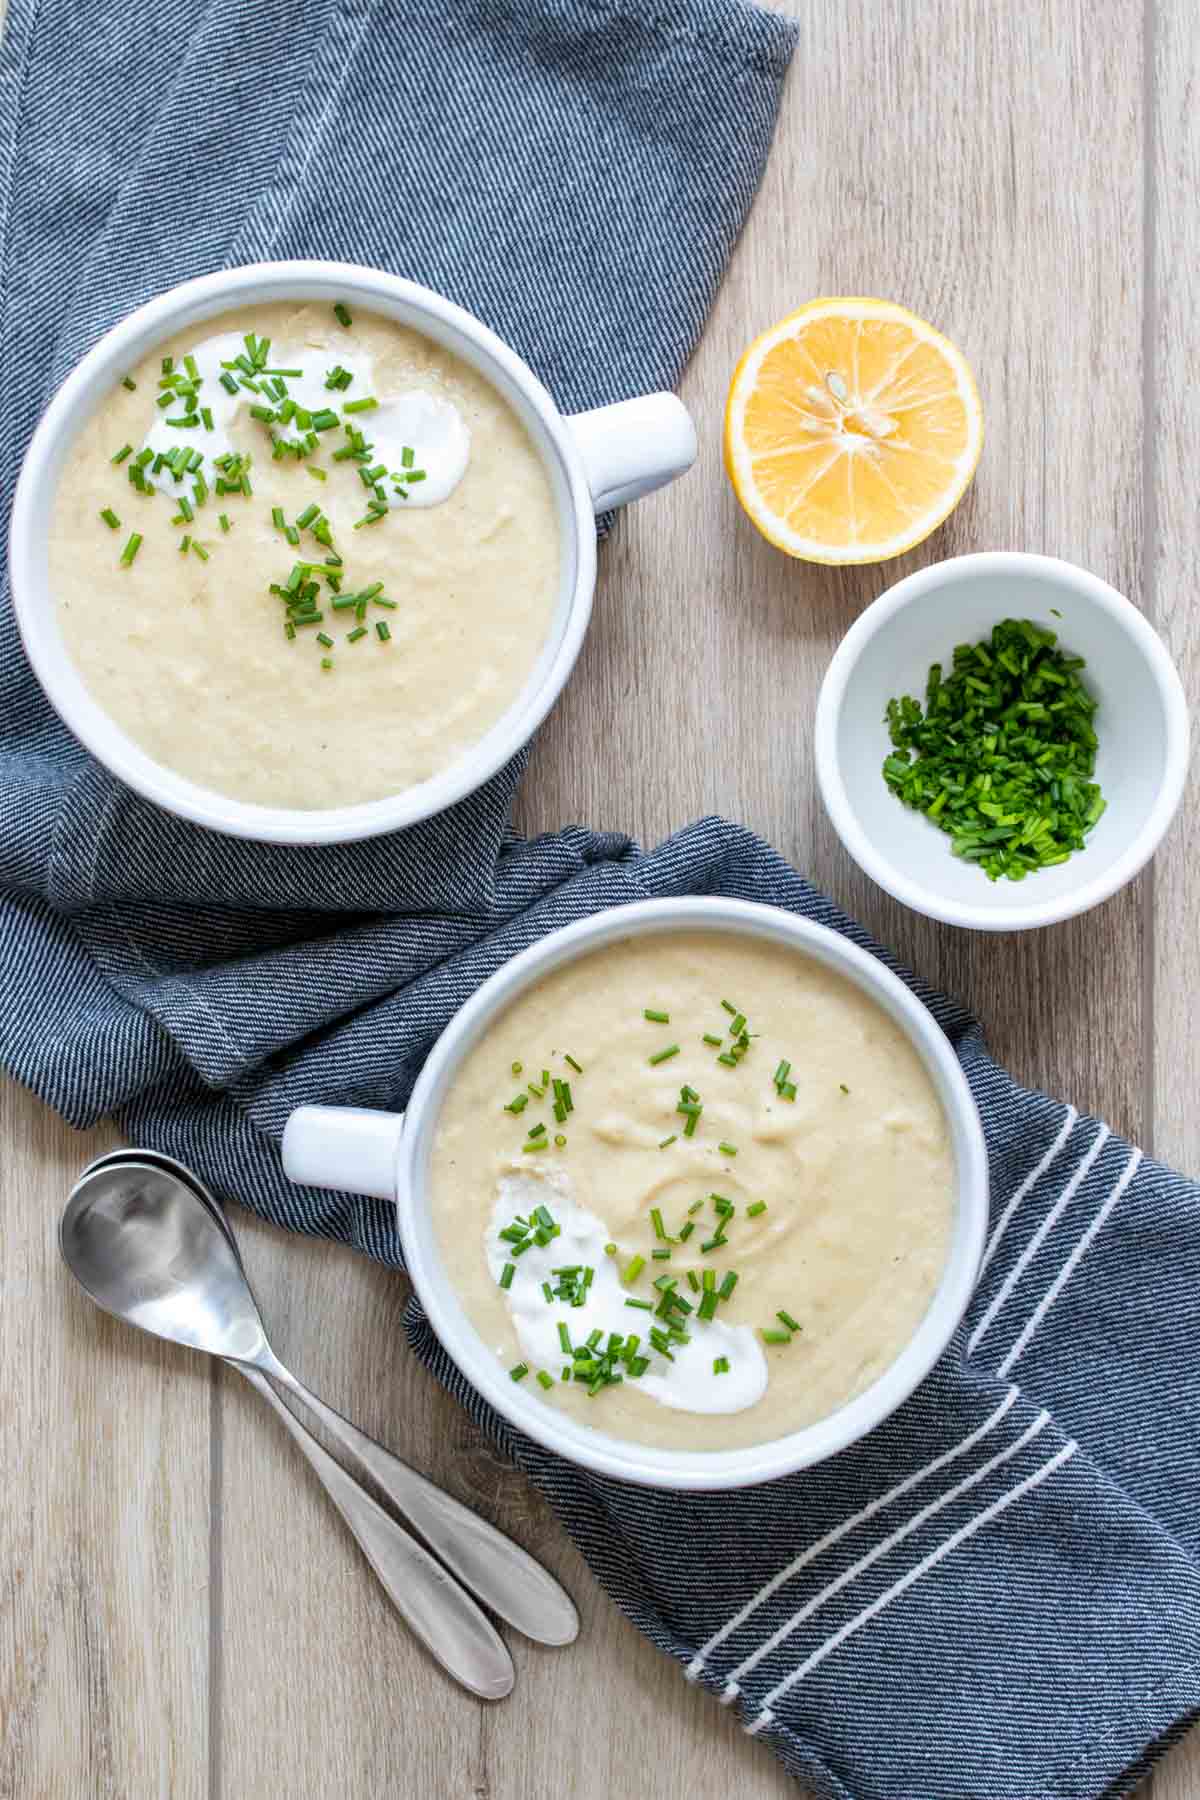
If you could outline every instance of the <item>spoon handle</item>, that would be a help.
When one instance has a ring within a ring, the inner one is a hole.
[[[579,1617],[573,1601],[555,1578],[536,1560],[495,1527],[422,1476],[309,1391],[276,1358],[270,1373],[317,1416],[357,1465],[364,1469],[443,1561],[494,1612],[535,1641],[552,1646],[566,1645],[578,1637]]]
[[[235,1364],[255,1389],[272,1406],[318,1476],[396,1608],[420,1640],[451,1676],[480,1698],[501,1699],[513,1689],[515,1676],[510,1654],[491,1623],[454,1578],[341,1468],[283,1403],[264,1376],[245,1364]]]

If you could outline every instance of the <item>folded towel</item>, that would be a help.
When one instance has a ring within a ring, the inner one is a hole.
[[[1200,1259],[1198,1190],[1063,1105],[1022,1091],[989,1060],[974,1022],[914,983],[956,1046],[986,1122],[995,1213],[982,1285],[952,1350],[903,1409],[856,1449],[798,1477],[721,1498],[655,1494],[584,1474],[510,1432],[464,1385],[413,1305],[405,1320],[413,1346],[547,1495],[609,1591],[633,1620],[821,1794],[866,1800],[1062,1800],[1122,1791],[1199,1702],[1195,1311]],[[568,408],[671,383],[684,363],[762,170],[794,29],[735,0],[467,0],[419,19],[390,0],[212,0],[202,8],[79,0],[63,11],[12,0],[0,60],[1,347],[8,366],[0,434],[0,506],[7,509],[22,448],[53,385],[114,318],[172,281],[257,256],[338,255],[397,269],[449,292],[510,338]],[[6,600],[0,612],[0,1062],[77,1124],[116,1111],[131,1138],[187,1160],[218,1190],[295,1229],[328,1234],[398,1264],[392,1209],[382,1203],[290,1188],[281,1174],[277,1141],[291,1107],[310,1100],[400,1106],[433,1040],[457,1007],[504,960],[560,923],[646,895],[709,892],[764,899],[866,939],[759,841],[738,827],[707,820],[645,856],[623,836],[574,830],[527,844],[507,833],[520,759],[455,811],[389,840],[326,850],[269,849],[205,834],[145,806],[89,761],[53,717],[24,666]]]

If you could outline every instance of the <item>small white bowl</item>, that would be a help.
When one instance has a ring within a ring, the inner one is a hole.
[[[1037,555],[997,552],[955,558],[915,573],[889,589],[860,616],[837,648],[820,690],[815,723],[816,773],[826,810],[847,851],[870,877],[906,906],[944,922],[977,930],[1004,931],[1043,927],[1089,910],[1130,881],[1153,855],[1179,804],[1188,767],[1189,723],[1181,681],[1160,638],[1137,608],[1102,580],[1067,562]],[[882,780],[882,764],[892,748],[885,714],[888,700],[908,693],[923,703],[928,669],[936,661],[948,669],[957,644],[987,639],[994,624],[1007,617],[1027,618],[1056,632],[1064,648],[1086,659],[1082,679],[1098,700],[1096,775],[1108,804],[1082,851],[1021,881],[990,880],[978,867],[953,857],[948,836],[896,798]]]
[[[302,1106],[288,1120],[283,1142],[284,1172],[296,1183],[395,1198],[406,1267],[437,1336],[472,1385],[501,1415],[536,1441],[590,1470],[643,1485],[680,1490],[715,1490],[752,1485],[810,1465],[856,1442],[900,1406],[942,1355],[963,1315],[976,1283],[988,1217],[988,1162],[979,1115],[952,1046],[924,1004],[880,961],[832,930],[770,906],[710,897],[647,901],[610,909],[552,933],[499,968],[449,1022],[424,1065],[404,1115],[340,1107]],[[546,1404],[532,1384],[513,1384],[506,1367],[470,1320],[442,1264],[431,1204],[429,1163],[441,1105],[465,1058],[496,1018],[525,990],[557,968],[610,944],[640,936],[700,930],[764,939],[821,962],[868,995],[907,1036],[928,1074],[947,1118],[955,1175],[955,1212],[945,1267],[928,1309],[909,1342],[874,1384],[824,1419],[767,1442],[730,1450],[680,1451],[619,1439]]]

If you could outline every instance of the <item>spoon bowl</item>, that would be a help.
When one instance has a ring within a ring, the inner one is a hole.
[[[105,1311],[163,1339],[236,1361],[269,1368],[273,1362],[261,1317],[229,1237],[194,1190],[168,1170],[143,1163],[103,1164],[83,1176],[72,1192],[60,1222],[60,1246],[64,1260],[88,1295]]]

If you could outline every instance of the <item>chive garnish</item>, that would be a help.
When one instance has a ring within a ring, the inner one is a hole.
[[[510,1377],[514,1382],[518,1382],[526,1377],[529,1372],[529,1368],[527,1364],[523,1362],[519,1362],[510,1369]]]
[[[344,403],[343,411],[348,414],[356,414],[376,409],[380,403],[376,397],[369,396]]]
[[[119,529],[121,521],[114,511],[110,508],[106,507],[100,511],[99,516],[106,525],[111,529]]]
[[[679,1053],[680,1048],[679,1044],[673,1044],[649,1056],[648,1063],[652,1066],[657,1065],[670,1059]]]
[[[133,445],[127,442],[111,459],[111,463],[115,466],[122,464],[132,453]]]
[[[516,1271],[516,1264],[508,1260],[504,1266],[499,1281],[499,1286],[504,1289],[510,1288]]]
[[[668,1237],[663,1220],[661,1210],[656,1207],[650,1210],[650,1218],[656,1236],[659,1240],[666,1241]]]
[[[390,629],[386,621],[377,621],[375,625],[376,635],[381,642],[386,642],[390,640],[391,634]]]
[[[621,1279],[626,1285],[635,1280],[645,1266],[646,1259],[640,1255],[634,1255],[622,1273]]]
[[[691,1220],[687,1220],[680,1228],[677,1234],[679,1243],[685,1243],[695,1230],[695,1222]]]
[[[324,647],[328,649],[333,649],[333,640],[326,632],[321,631],[316,634],[316,641]]]
[[[719,1299],[726,1300],[732,1295],[739,1279],[739,1274],[733,1271],[728,1271],[716,1291]]]
[[[207,562],[209,559],[209,553],[196,539],[192,539],[191,550],[199,557],[202,562]]]
[[[708,1045],[719,1048],[723,1043],[723,1037],[712,1034],[704,1034],[701,1041]]]
[[[928,670],[924,707],[908,694],[888,702],[887,719],[894,749],[881,767],[885,784],[905,805],[923,813],[950,837],[953,855],[978,864],[990,878],[1020,880],[1040,868],[1062,863],[1083,845],[1106,805],[1094,775],[1097,737],[1092,723],[1098,704],[1078,676],[1084,660],[1062,653],[1055,634],[1026,619],[1007,618],[996,624],[986,642],[956,646],[948,676],[937,663]]]
[[[723,998],[720,1003],[722,1008],[735,1017],[738,1013],[738,1008],[732,1003]]]
[[[849,1095],[850,1091],[849,1087],[844,1082],[839,1084],[840,1091],[845,1095]]]
[[[624,1305],[628,1308],[643,1310],[649,1312],[653,1312],[654,1308],[651,1302],[636,1298],[630,1297],[625,1299]]]
[[[582,1074],[584,1072],[581,1065],[569,1054],[564,1053],[564,1059],[568,1065],[578,1073]]]
[[[728,1359],[724,1356],[720,1356],[714,1359],[713,1366],[713,1371],[714,1375],[718,1375],[730,1372],[730,1365]]]
[[[798,1332],[801,1328],[798,1322],[785,1310],[780,1309],[776,1312],[776,1316],[787,1329],[791,1332]]]
[[[120,560],[121,564],[127,567],[131,566],[143,541],[142,534],[135,532],[129,536],[122,552]]]
[[[661,1247],[652,1249],[651,1255],[654,1260],[670,1260],[671,1256],[671,1251],[669,1247]]]
[[[178,548],[181,554],[187,554],[190,547],[191,541],[190,534],[185,534],[180,541]]]
[[[553,1378],[545,1370],[538,1370],[536,1378],[540,1386],[545,1390],[549,1390],[553,1388],[554,1384]]]
[[[747,1217],[757,1217],[767,1210],[766,1202],[756,1201],[747,1206],[746,1211]]]
[[[677,1134],[671,1134],[659,1142],[658,1147],[660,1150],[670,1146],[677,1140]]]
[[[666,1024],[670,1022],[670,1016],[667,1012],[646,1008],[643,1013],[644,1019],[650,1022],[662,1024]]]
[[[792,1335],[789,1331],[765,1328],[760,1331],[764,1342],[771,1345],[788,1344],[792,1341]]]
[[[334,314],[338,322],[345,328],[349,328],[352,323],[352,317],[344,303],[338,301],[333,308]]]
[[[333,669],[333,661],[332,657],[326,656],[321,658],[321,667],[323,671],[328,671]]]
[[[723,1140],[719,1142],[717,1147],[720,1153],[728,1157],[733,1157],[738,1154],[737,1147],[728,1142]]]
[[[556,1148],[565,1148],[567,1144],[566,1136],[560,1133],[555,1135],[554,1141]]]
[[[136,391],[136,382],[127,374],[122,380],[121,385],[130,392]]]

